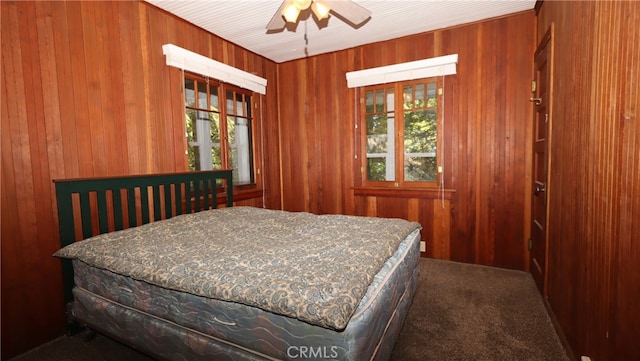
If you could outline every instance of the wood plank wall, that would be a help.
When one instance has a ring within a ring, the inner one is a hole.
[[[280,195],[277,114],[277,64],[221,39],[146,3],[129,1],[81,2],[1,1],[2,102],[2,181],[1,194],[2,229],[2,360],[63,334],[64,324],[60,262],[51,256],[59,244],[52,179],[65,178],[182,171],[186,170],[180,70],[166,66],[161,46],[166,43],[172,43],[266,78],[268,82],[267,95],[263,97],[264,150],[266,202],[279,209]],[[264,202],[260,199],[239,201],[239,204],[260,206]]]
[[[596,2],[544,1],[537,19],[537,38],[541,39],[548,27],[554,24],[555,46],[553,97],[553,137],[551,149],[549,248],[549,289],[548,302],[576,356],[587,355],[593,360],[640,360],[640,309],[636,306],[640,297],[640,206],[640,25],[640,1]]]
[[[180,105],[180,71],[165,66],[160,45],[170,42],[266,78],[270,84],[263,100],[265,199],[245,200],[237,203],[314,212],[403,216],[423,222],[429,256],[526,270],[528,257],[525,248],[529,152],[531,107],[528,101],[535,37],[533,12],[393,40],[277,65],[142,2],[36,2],[2,1],[2,15],[2,358],[9,357],[61,334],[63,324],[59,263],[50,256],[59,247],[51,179],[59,178],[177,171],[184,169],[184,143]],[[356,196],[358,166],[353,162],[355,135],[353,125],[357,102],[355,90],[346,88],[345,72],[454,53],[460,54],[458,74],[445,79],[445,182],[450,191],[443,208],[430,194],[400,197],[371,194]]]
[[[525,212],[528,206],[529,163],[532,111],[529,101],[535,42],[535,15],[533,11],[488,21],[406,37],[284,63],[278,66],[282,159],[283,209],[327,213],[343,213],[407,217],[424,222],[427,256],[525,270],[528,266],[528,254],[525,247]],[[441,207],[433,194],[379,196],[370,192],[356,196],[354,187],[359,185],[359,164],[354,159],[357,141],[354,126],[358,101],[355,89],[347,89],[345,72],[445,55],[459,53],[458,75],[445,77],[445,128],[444,133],[445,187],[454,191]],[[433,234],[434,228],[443,230]]]

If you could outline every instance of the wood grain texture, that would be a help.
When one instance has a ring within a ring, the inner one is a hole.
[[[549,304],[575,355],[586,355],[596,360],[640,360],[640,312],[636,304],[640,294],[640,229],[636,220],[640,218],[640,127],[639,122],[640,84],[640,3],[633,1],[612,2],[543,2],[538,18],[538,39],[553,22],[555,30],[555,79],[553,87],[554,124],[552,146],[549,240]]]
[[[524,228],[528,165],[526,141],[530,138],[531,107],[528,101],[532,68],[532,55],[535,48],[535,19],[533,11],[473,24],[386,41],[285,63],[279,65],[279,93],[282,157],[283,208],[318,213],[349,213],[383,215],[389,206],[400,214],[406,214],[408,206],[415,215],[415,204],[401,197],[395,200],[368,195],[361,201],[352,188],[360,186],[360,144],[356,128],[358,103],[357,90],[344,91],[346,85],[345,72],[450,54],[459,53],[458,74],[445,77],[444,132],[444,161],[445,187],[456,191],[445,211],[449,215],[436,214],[450,229],[444,232],[448,238],[437,249],[435,256],[453,260],[526,270],[528,266]],[[426,207],[434,211],[430,202]]]
[[[178,171],[185,170],[184,122],[181,106],[181,71],[165,66],[161,45],[172,43],[268,79],[267,95],[260,97],[262,115],[259,127],[263,144],[257,148],[265,195],[250,194],[247,198],[237,197],[239,204],[308,212],[398,216],[417,220],[423,225],[428,256],[526,270],[525,229],[527,174],[530,162],[526,145],[530,137],[531,106],[528,102],[535,36],[535,18],[532,12],[392,40],[280,64],[276,64],[143,2],[36,2],[2,1],[2,104],[2,357],[8,357],[59,335],[64,326],[59,265],[51,256],[59,243],[51,179]],[[347,88],[345,72],[455,53],[459,54],[458,75],[445,77],[444,148],[445,185],[449,190],[443,206],[432,195],[419,193],[390,196],[383,194],[356,195],[354,188],[360,185],[359,141],[355,127],[358,107],[357,90]],[[619,302],[618,309],[624,310],[630,304]],[[54,301],[41,302],[45,294]],[[637,168],[626,176],[637,176]],[[627,158],[638,148],[630,148]],[[629,210],[638,213],[635,204]]]
[[[62,334],[65,326],[62,297],[60,261],[50,256],[60,247],[52,179],[186,171],[184,127],[182,104],[182,75],[180,70],[166,66],[162,48],[164,43],[172,43],[268,79],[267,95],[255,99],[263,105],[261,120],[255,125],[260,136],[255,150],[260,163],[260,178],[268,192],[239,197],[239,203],[280,208],[280,164],[277,121],[277,64],[250,52],[143,2],[1,1],[2,115],[2,358],[6,359]]]

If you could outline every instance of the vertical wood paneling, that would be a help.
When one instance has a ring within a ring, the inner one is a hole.
[[[123,61],[122,75],[123,79],[135,79],[135,81],[127,81],[127,86],[124,87],[123,92],[125,104],[125,119],[136,120],[130,122],[127,126],[127,132],[126,143],[137,149],[146,149],[147,140],[145,136],[142,120],[144,119],[144,114],[145,108],[143,94],[144,94],[142,78],[139,76],[144,73],[144,66],[141,49],[141,33],[140,29],[141,25],[137,19],[140,17],[138,6],[127,6],[119,1],[120,39],[122,45]],[[146,169],[146,159],[150,154],[144,151],[139,153],[136,157],[129,157],[128,164],[130,171],[135,170]]]
[[[640,81],[640,31],[637,26],[640,21],[640,7],[636,6],[629,9],[617,3],[616,10],[616,17],[612,20],[612,24],[619,24],[620,30],[610,41],[614,43],[616,39],[626,37],[627,42],[617,42],[617,49],[610,49],[620,55],[620,59],[614,67],[618,64],[617,83],[615,98],[619,100],[619,110],[613,117],[617,124],[619,133],[618,143],[620,148],[616,175],[620,178],[618,191],[619,206],[617,218],[619,223],[616,236],[617,243],[612,244],[611,290],[610,295],[611,299],[610,326],[611,334],[609,347],[614,351],[609,353],[619,359],[640,359],[640,347],[636,341],[640,335],[640,313],[634,300],[640,299],[640,246],[637,241],[640,237],[640,205],[640,94],[638,90]]]
[[[527,145],[533,144],[533,133],[532,128],[533,118],[526,118],[516,109],[525,109],[532,105],[527,98],[518,97],[511,100],[516,103],[514,107],[508,107],[506,111],[508,118],[521,119],[514,123],[510,123],[510,137],[508,140],[508,148],[511,149],[512,154],[509,158],[509,162],[506,168],[511,172],[512,179],[520,179],[525,181],[525,189],[524,193],[520,193],[517,187],[513,183],[507,191],[508,197],[507,203],[513,202],[517,204],[519,202],[518,197],[524,206],[522,231],[525,236],[525,244],[521,251],[524,259],[524,269],[530,270],[530,262],[528,244],[528,240],[530,233],[531,198],[532,190],[531,186],[532,168],[532,159],[533,149]],[[510,55],[513,62],[523,68],[524,73],[529,65],[527,61],[533,57],[528,53],[531,45],[523,42],[518,42]],[[518,90],[518,86],[512,82],[507,83],[507,94],[513,94]],[[530,122],[530,127],[523,127],[517,126],[518,122],[527,124],[528,119]],[[524,139],[524,143],[524,152],[515,150],[523,147],[521,143]],[[517,232],[512,235],[514,242],[517,242]],[[514,31],[527,31],[524,27]],[[526,164],[526,168],[519,167],[520,164]],[[520,226],[515,221],[514,226]],[[517,19],[511,19],[512,22]],[[508,207],[504,209],[508,211]]]
[[[638,122],[640,71],[640,3],[631,1],[614,2],[544,2],[538,17],[538,39],[553,22],[555,29],[555,76],[553,88],[554,124],[552,146],[549,240],[550,244],[549,275],[549,304],[570,346],[576,355],[586,355],[596,360],[640,360],[640,311],[633,305],[640,296],[640,228],[632,219],[640,219],[640,128]]]
[[[587,177],[587,203],[592,205],[587,214],[588,219],[586,236],[588,241],[584,261],[591,266],[584,283],[586,293],[592,295],[588,306],[583,304],[579,307],[585,314],[589,313],[589,309],[608,310],[609,306],[611,251],[610,241],[614,239],[611,229],[614,225],[611,215],[613,205],[605,195],[613,195],[610,179],[613,173],[617,173],[616,165],[612,157],[616,149],[609,145],[618,143],[613,129],[616,125],[611,116],[618,104],[614,102],[603,108],[602,96],[607,100],[611,90],[613,77],[608,73],[602,73],[602,69],[610,69],[610,62],[618,53],[605,54],[609,47],[616,46],[607,27],[611,25],[609,11],[596,3],[594,12],[601,14],[595,20],[594,25],[592,55],[593,60],[590,78],[593,85],[589,92],[589,107],[586,111],[592,115],[588,133],[588,143],[582,145],[591,161],[587,162],[587,174],[593,175]],[[607,336],[604,330],[608,330],[607,319],[607,312],[591,313],[590,326],[583,335],[590,346],[587,350],[587,355],[602,355],[609,359],[606,340]]]
[[[0,104],[2,135],[1,149],[2,163],[2,186],[0,187],[2,223],[0,229],[2,240],[0,244],[2,254],[12,254],[17,256],[2,260],[0,273],[4,275],[6,269],[16,269],[20,266],[22,253],[17,244],[6,242],[8,235],[20,233],[18,213],[14,211],[18,201],[19,193],[7,189],[18,190],[18,185],[15,178],[20,175],[21,164],[15,164],[14,160],[19,156],[20,140],[20,134],[16,129],[18,125],[9,123],[9,117],[19,117],[19,111],[25,109],[19,104],[22,99],[9,99],[8,94],[9,88],[16,92],[21,92],[21,52],[15,52],[10,58],[7,52],[0,51],[2,71],[3,85],[0,90],[2,98]],[[16,298],[22,296],[22,288],[18,279],[10,279],[2,277],[2,304],[10,303],[16,304]],[[1,23],[5,26],[18,27],[17,13],[8,9],[3,9],[0,13]],[[19,48],[18,32],[9,32],[2,31],[0,40],[2,45]],[[6,333],[3,329],[2,341],[4,350],[5,344],[20,344],[20,339],[25,333]],[[20,321],[16,314],[6,314],[2,313],[2,323],[16,324]],[[9,294],[4,290],[12,290]]]
[[[311,79],[307,80],[307,64],[302,62],[292,62],[279,65],[279,74],[287,74],[286,80],[279,76],[278,90],[283,87],[291,90],[290,95],[279,101],[282,144],[282,169],[283,193],[288,195],[286,210],[301,211],[311,209],[310,198],[314,196],[317,190],[313,184],[309,182],[309,173],[312,163],[320,159],[309,159],[309,152],[314,150],[320,137],[315,137],[313,133],[309,134],[308,130],[312,123],[309,113],[309,105],[313,100],[308,92],[308,84],[313,83]],[[313,182],[317,181],[318,175],[314,173]],[[310,195],[310,188],[315,193]],[[314,211],[317,204],[313,203]],[[309,139],[310,135],[314,140]]]
[[[451,255],[450,235],[451,227],[450,207],[451,202],[437,199],[432,202],[433,212],[431,217],[433,228],[432,236],[430,238],[432,242],[431,248],[432,252],[431,257],[442,259],[450,259]]]
[[[446,244],[438,245],[437,256],[459,261],[522,269],[527,267],[524,230],[525,192],[528,183],[525,177],[529,162],[526,144],[530,132],[528,124],[532,116],[529,102],[535,32],[533,11],[493,20],[371,44],[351,49],[280,64],[278,92],[288,97],[280,100],[280,115],[283,156],[282,161],[283,209],[323,213],[346,213],[371,214],[371,200],[362,203],[354,197],[352,187],[360,185],[360,160],[355,160],[356,122],[357,90],[345,91],[345,72],[456,53],[459,54],[458,74],[445,77],[444,175],[446,187],[456,191],[445,219],[450,228],[446,233]],[[374,214],[381,215],[387,211],[383,207],[391,207],[402,214],[406,213],[399,204],[409,206],[401,197],[394,202],[377,197]],[[353,179],[345,184],[336,183],[337,175],[352,175]],[[428,238],[441,236],[430,232]],[[333,109],[343,110],[333,114]],[[342,204],[354,206],[342,208]]]
[[[20,44],[32,35],[36,40],[39,27],[47,25],[41,22],[30,28],[24,26],[26,19],[30,22],[36,17],[36,6],[28,6],[21,12],[14,9],[2,9],[2,24],[20,31],[2,32],[2,107],[2,185],[2,293],[3,357],[8,343],[24,348],[30,342],[41,343],[47,340],[47,335],[40,333],[32,334],[20,328],[6,332],[5,324],[25,322],[23,313],[16,311],[21,308],[34,310],[28,320],[35,329],[50,328],[47,321],[33,316],[42,314],[44,309],[62,304],[53,299],[43,305],[42,296],[33,294],[29,289],[40,289],[43,295],[53,294],[60,283],[40,276],[57,271],[51,264],[41,264],[41,252],[51,254],[52,246],[47,230],[51,223],[51,213],[47,215],[46,206],[51,203],[50,198],[38,203],[38,196],[50,197],[50,193],[42,174],[48,171],[49,150],[38,141],[48,137],[43,118],[45,101],[42,94],[43,88],[39,78],[43,75],[39,65],[42,58],[37,49],[23,49]],[[51,315],[49,319],[61,323],[63,316],[61,312]],[[19,243],[10,242],[17,233],[24,236]],[[20,277],[12,278],[6,276],[17,269]],[[35,117],[39,122],[26,122],[27,117]],[[18,122],[11,119],[23,120]]]
[[[418,217],[429,237],[428,256],[522,269],[526,268],[522,222],[527,180],[519,178],[527,168],[526,148],[527,120],[531,118],[528,95],[533,49],[533,15],[529,13],[364,46],[277,65],[141,2],[2,2],[2,136],[3,158],[2,217],[3,357],[37,344],[38,338],[52,338],[62,326],[62,315],[55,304],[44,305],[36,301],[43,295],[18,276],[14,255],[41,268],[24,273],[42,289],[55,297],[60,280],[43,279],[41,269],[56,275],[58,263],[49,256],[58,244],[50,180],[59,177],[129,174],[180,170],[184,163],[184,138],[175,134],[183,134],[182,111],[177,106],[181,101],[172,88],[181,84],[180,71],[166,68],[160,46],[168,41],[267,78],[270,84],[263,105],[266,204],[282,208],[315,212]],[[356,91],[346,88],[345,72],[441,55],[459,53],[458,75],[446,77],[445,184],[456,193],[444,209],[436,207],[433,200],[412,198],[354,197],[352,188],[359,180],[355,133]],[[34,328],[22,306],[25,298],[39,324]],[[242,203],[261,206],[260,200],[246,200]],[[7,327],[12,327],[11,338],[5,338]],[[40,207],[37,219],[31,216]]]
[[[68,81],[58,81],[57,79],[71,79],[73,70],[71,60],[69,28],[67,21],[52,21],[52,30],[54,45],[54,53],[52,58],[55,59],[56,77],[58,98],[58,104],[60,120],[59,129],[62,142],[62,167],[56,167],[56,173],[51,175],[56,178],[70,177],[78,177],[79,171],[79,155],[74,149],[77,142],[77,133],[76,128],[72,123],[74,116],[74,87],[72,82]],[[52,14],[50,19],[67,19],[67,9],[63,2],[51,3]],[[66,130],[64,136],[62,136],[62,129]]]
[[[355,197],[356,206],[354,211],[355,215],[379,217],[401,218],[418,222],[422,225],[421,235],[426,247],[425,255],[432,258],[449,259],[450,254],[451,210],[451,202],[449,198],[443,199],[435,197],[419,198],[408,196],[382,196],[360,195]]]
[[[494,247],[493,237],[495,237],[495,209],[496,186],[494,176],[497,170],[496,157],[496,128],[499,124],[499,114],[496,104],[502,82],[497,77],[497,51],[482,51],[480,55],[479,80],[480,88],[477,94],[479,98],[478,111],[475,121],[474,127],[478,135],[476,139],[478,150],[484,160],[476,162],[478,178],[477,186],[479,190],[477,197],[477,210],[484,210],[476,213],[477,219],[478,235],[476,239],[477,250],[475,263],[486,264],[492,264]],[[483,23],[480,27],[478,39],[482,48],[487,48],[489,44],[499,47],[497,37],[498,33],[497,24],[493,23]],[[484,86],[488,84],[496,84],[488,89]],[[480,236],[487,236],[484,241]]]
[[[6,359],[61,335],[65,327],[60,265],[51,255],[60,247],[52,179],[62,178],[183,171],[186,165],[182,95],[182,75],[179,70],[166,66],[161,46],[170,42],[219,60],[224,57],[228,64],[267,78],[269,84],[261,121],[268,133],[262,139],[269,158],[263,160],[270,176],[263,181],[269,191],[266,199],[242,200],[245,205],[280,207],[279,153],[277,119],[277,65],[154,7],[144,2],[121,2],[1,1],[1,9],[2,107],[2,230],[2,358]]]
[[[108,76],[106,80],[110,85],[112,90],[104,100],[110,105],[109,110],[109,119],[105,125],[105,128],[113,129],[115,134],[110,145],[114,154],[113,160],[117,162],[112,169],[118,169],[123,174],[129,174],[128,156],[127,131],[127,123],[125,115],[125,111],[126,105],[123,91],[117,91],[125,88],[125,79],[123,75],[124,59],[127,55],[122,53],[122,39],[120,36],[114,37],[104,44],[111,44],[105,50],[109,55],[108,67],[107,72]],[[119,7],[118,2],[112,2],[108,8],[108,18],[106,34],[119,34]]]
[[[48,146],[47,148],[49,172],[55,172],[56,169],[64,169],[64,158],[62,152],[62,145],[60,109],[56,100],[60,98],[58,87],[56,61],[56,56],[54,48],[53,30],[51,20],[51,3],[44,6],[36,8],[36,20],[38,36],[38,47],[40,51],[41,74],[40,79],[42,84],[47,84],[50,88],[51,96],[43,98],[43,112],[49,116],[50,122],[43,122]],[[46,181],[43,177],[42,181]]]
[[[71,62],[72,67],[71,86],[73,89],[73,115],[70,117],[67,126],[76,128],[77,136],[77,144],[70,150],[79,154],[79,165],[78,174],[85,176],[94,176],[93,156],[91,140],[90,122],[87,97],[90,90],[88,84],[84,45],[84,39],[85,35],[82,28],[81,2],[66,3],[67,11],[67,18],[58,20],[69,25],[69,36],[68,40],[70,44]],[[82,149],[82,152],[78,152],[77,149]]]
[[[274,90],[278,88],[278,70],[276,66],[268,66],[255,55],[255,62],[254,71],[265,76],[270,83],[269,92],[267,96],[260,97],[261,109],[260,119],[261,141],[260,153],[262,154],[261,161],[261,173],[265,190],[264,197],[266,205],[264,205],[274,209],[281,209],[282,201],[282,190],[281,175],[282,163],[280,135],[280,121],[278,105],[278,92]]]
[[[461,76],[445,77],[445,99],[443,123],[445,140],[444,158],[444,165],[445,187],[455,189],[464,188],[469,196],[461,199],[450,207],[452,219],[475,219],[470,201],[474,198],[473,187],[475,176],[475,168],[469,164],[467,156],[475,147],[469,139],[468,115],[468,111],[474,107],[474,102],[467,102],[469,92],[474,95],[473,91],[459,86]],[[459,53],[459,68],[473,69],[474,59],[471,50],[464,47],[455,46],[456,41],[468,43],[475,33],[471,27],[463,27],[442,32],[439,37],[442,48],[442,54]],[[452,221],[450,245],[450,258],[458,260],[472,260],[476,248],[467,246],[474,233],[474,222]],[[471,83],[473,72],[468,70],[465,79]],[[456,99],[456,101],[447,101],[447,99]],[[449,152],[448,149],[457,150]]]

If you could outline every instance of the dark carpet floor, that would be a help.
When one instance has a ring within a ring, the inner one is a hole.
[[[420,279],[416,295],[392,355],[392,361],[424,361],[428,360],[449,361],[459,360],[490,361],[508,360],[563,361],[568,359],[550,320],[541,297],[530,274],[524,272],[429,259],[420,259]],[[146,361],[150,358],[105,337],[99,335],[87,342],[80,336],[62,337],[15,358],[11,361]]]
[[[412,305],[392,355],[393,361],[414,360],[464,360],[485,361],[514,360],[556,361],[569,360],[555,331],[534,281],[529,273],[483,266],[421,258],[421,273],[419,285]]]

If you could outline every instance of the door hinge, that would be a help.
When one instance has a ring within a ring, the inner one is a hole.
[[[532,80],[531,85],[531,91],[532,93],[536,92],[537,88],[537,85],[536,80]]]
[[[532,248],[532,240],[530,237],[528,240],[528,250],[530,250],[531,252]]]

